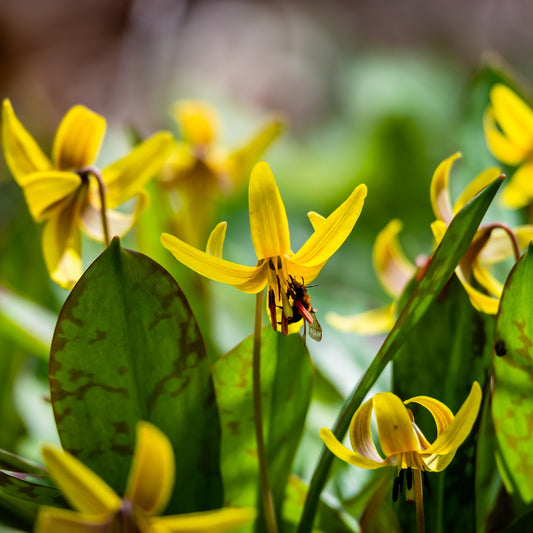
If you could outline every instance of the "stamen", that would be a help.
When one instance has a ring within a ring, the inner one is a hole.
[[[403,491],[404,481],[404,477],[405,473],[404,469],[401,469],[398,476],[399,482],[399,491],[400,493]]]
[[[409,492],[412,489],[413,475],[411,467],[408,467],[406,470],[406,487]]]
[[[269,268],[274,271],[275,269],[274,262],[273,264],[272,258],[269,258],[268,260]]]
[[[273,328],[276,333],[277,330],[277,320],[276,305],[275,301],[274,292],[272,288],[270,288],[268,292],[268,306],[270,314],[271,322]]]
[[[283,264],[282,265],[282,260],[280,256],[277,256],[277,268],[278,270],[282,270]]]
[[[393,487],[393,492],[392,494],[393,502],[397,502],[400,491],[401,493],[401,488],[400,473],[399,475],[395,477]],[[401,474],[404,471],[400,471]]]

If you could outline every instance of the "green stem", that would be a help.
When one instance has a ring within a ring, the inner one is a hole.
[[[419,469],[413,469],[415,496],[416,513],[417,521],[417,533],[425,533],[424,506],[423,501],[422,478],[422,471]]]
[[[98,168],[92,165],[90,165],[79,170],[80,173],[88,174],[92,174],[96,180],[98,185],[99,196],[101,207],[100,213],[101,211],[102,226],[106,247],[108,247],[110,243],[108,224],[106,212],[106,208],[105,185],[103,178]]]
[[[259,467],[260,487],[264,516],[267,527],[268,533],[277,533],[278,529],[276,519],[272,495],[269,484],[265,446],[263,428],[262,403],[260,369],[261,345],[261,337],[263,310],[263,290],[256,295],[255,319],[253,351],[253,389],[254,421]]]

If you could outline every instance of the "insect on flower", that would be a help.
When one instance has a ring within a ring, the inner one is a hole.
[[[316,309],[311,306],[311,299],[307,291],[307,287],[304,283],[303,277],[301,283],[297,281],[294,277],[290,275],[290,282],[288,285],[287,296],[293,299],[293,317],[287,321],[290,323],[297,322],[303,318],[304,324],[304,338],[306,333],[306,323],[309,323],[309,334],[312,339],[316,341],[321,341],[322,337],[322,329],[316,317]]]

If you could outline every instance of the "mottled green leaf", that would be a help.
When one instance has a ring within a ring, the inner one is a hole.
[[[502,178],[498,178],[461,209],[454,217],[420,281],[404,306],[395,324],[359,383],[347,400],[333,428],[335,435],[342,440],[347,432],[352,415],[360,405],[368,392],[386,366],[391,361],[414,327],[425,314],[434,298],[440,293],[450,278],[460,260],[467,250],[489,206],[502,183]],[[300,533],[310,532],[319,496],[326,482],[333,456],[325,447],[312,479],[299,530]]]
[[[312,367],[309,355],[298,335],[284,337],[274,332],[268,325],[262,330],[261,357],[261,380],[264,427],[270,480],[276,507],[280,509],[291,466],[301,435],[311,395],[312,377]],[[257,451],[254,428],[252,376],[253,337],[249,337],[213,364],[213,374],[221,417],[222,437],[222,468],[225,491],[225,501],[226,505],[255,506],[258,500],[258,474]]]
[[[63,446],[101,476],[121,495],[124,491],[134,445],[136,421],[144,419],[155,424],[168,436],[174,448],[176,459],[176,484],[167,512],[185,512],[217,507],[223,502],[219,469],[220,428],[210,371],[202,339],[196,321],[182,292],[171,276],[156,263],[144,255],[122,249],[116,238],[110,246],[90,267],[71,292],[61,312],[53,338],[50,365],[50,384],[54,414]]]
[[[494,371],[492,414],[499,451],[499,464],[501,473],[508,490],[517,504],[528,504],[533,502],[533,354],[533,307],[530,300],[533,290],[533,245],[528,250],[517,263],[509,275],[504,288],[496,321],[494,339],[495,356],[493,361]]]

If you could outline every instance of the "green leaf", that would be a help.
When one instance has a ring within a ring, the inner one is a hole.
[[[123,494],[130,466],[135,437],[135,427],[138,420],[149,421],[161,429],[172,442],[176,459],[176,482],[167,513],[192,512],[221,506],[222,494],[219,464],[220,430],[212,380],[203,342],[196,321],[182,292],[171,276],[156,263],[144,255],[122,249],[117,238],[110,246],[91,266],[73,289],[62,310],[53,338],[50,365],[50,384],[53,409],[61,441],[65,449],[75,455],[111,485],[119,494]]]
[[[283,336],[274,332],[269,325],[262,329],[261,342],[261,383],[264,426],[270,482],[276,507],[279,512],[296,450],[300,440],[307,411],[311,397],[313,370],[309,355],[298,335]],[[257,450],[255,437],[252,378],[253,336],[250,336],[229,352],[218,359],[213,366],[213,373],[220,412],[222,432],[222,468],[225,490],[225,504],[235,506],[256,506],[258,496],[258,475]]]
[[[492,413],[498,447],[500,472],[508,490],[516,504],[520,505],[533,503],[533,457],[531,452],[533,448],[533,405],[531,401],[533,394],[533,309],[531,302],[533,287],[533,247],[530,243],[529,249],[516,264],[507,279],[501,299],[495,327],[494,343],[496,356],[493,361],[494,375]]]
[[[339,441],[343,439],[348,429],[351,418],[358,407],[387,364],[391,361],[414,327],[424,315],[433,300],[441,291],[450,278],[460,260],[467,250],[488,208],[502,183],[503,179],[498,178],[481,192],[458,212],[450,224],[426,271],[403,308],[394,326],[384,341],[377,354],[359,383],[347,400],[334,426],[333,430]],[[299,533],[310,532],[319,496],[326,482],[333,455],[325,447],[313,476],[299,529]]]

